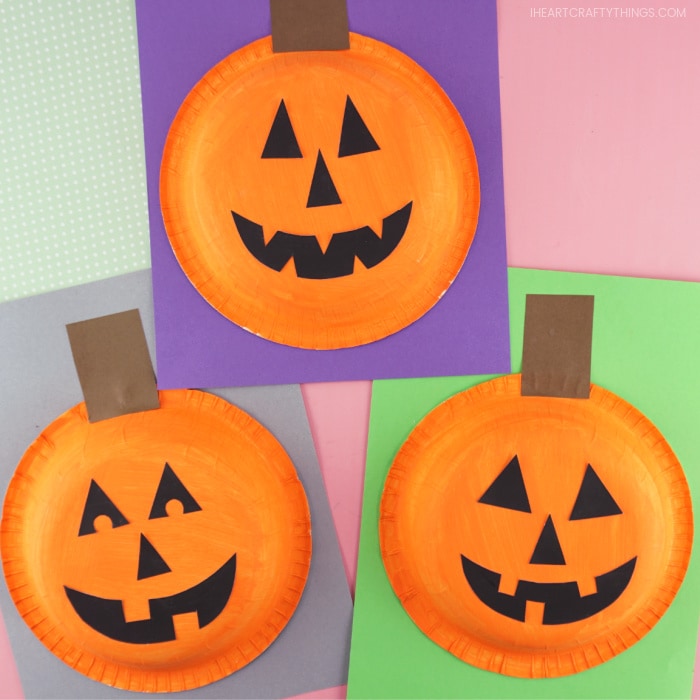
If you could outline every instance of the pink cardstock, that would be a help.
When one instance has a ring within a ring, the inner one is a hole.
[[[355,589],[360,523],[372,382],[366,381],[353,382],[302,384],[302,393],[310,426],[334,519],[344,565],[353,598]]]
[[[333,687],[296,696],[288,700],[345,700],[347,695],[347,685]]]
[[[23,700],[24,696],[9,640],[2,616],[0,614],[0,700]]]
[[[700,207],[696,186],[700,179],[700,89],[697,78],[700,14],[693,3],[669,3],[662,0],[628,3],[612,9],[595,0],[568,2],[510,0],[498,3],[499,46],[508,262],[509,266],[693,281],[700,281],[700,239],[697,235]]]

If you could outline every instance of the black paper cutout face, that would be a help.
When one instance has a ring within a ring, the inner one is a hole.
[[[547,519],[535,547],[534,551],[530,560],[530,564],[566,565],[566,563],[562,549],[556,532],[551,514],[550,514]]]
[[[622,514],[622,511],[591,466],[587,465],[582,484],[570,516],[571,521]]]
[[[515,455],[480,498],[478,502],[528,513],[532,513],[518,457]]]
[[[168,517],[167,507],[168,503],[175,501],[181,504],[183,513],[189,513],[201,510],[201,508],[176,475],[168,463],[166,462],[162,476],[154,499],[152,508],[149,517],[150,519]]]
[[[369,224],[352,230],[337,231],[330,235],[330,242],[324,251],[316,236],[300,233],[288,233],[278,229],[266,244],[262,224],[248,219],[238,212],[231,210],[234,223],[247,250],[261,263],[272,270],[280,271],[293,259],[296,276],[308,279],[328,279],[353,275],[356,257],[367,268],[374,267],[386,259],[398,246],[408,226],[413,202],[383,216],[381,236]],[[339,136],[337,157],[341,159],[381,150],[379,145],[351,99],[347,95]],[[300,147],[285,102],[281,100],[262,151],[261,159],[300,159],[306,157]],[[339,205],[344,202],[321,150],[317,150],[315,155],[305,154],[316,158],[305,207],[309,209]]]
[[[142,533],[140,536],[140,541],[138,567],[137,580],[141,580],[170,572],[171,570],[169,566],[151,543]]]
[[[97,632],[115,640],[135,644],[151,644],[176,640],[174,616],[186,613],[196,613],[199,627],[207,626],[222,612],[229,600],[234,584],[236,569],[236,553],[213,573],[185,590],[172,595],[149,599],[148,604],[150,614],[149,619],[126,621],[123,601],[103,598],[65,586],[64,590],[75,611],[84,622]],[[167,462],[166,463],[147,518],[154,519],[166,518],[173,514],[188,514],[203,510]],[[105,517],[111,521],[110,528],[124,527],[130,523],[96,481],[92,480],[88,492],[79,529],[79,536],[97,535],[108,527]],[[141,532],[138,551],[133,553],[136,570],[135,578],[140,581],[170,573],[172,569],[150,540]]]
[[[576,581],[553,583],[520,580],[513,595],[499,591],[502,574],[488,569],[461,554],[462,569],[467,582],[480,601],[496,612],[515,620],[525,621],[527,601],[544,604],[542,625],[555,625],[576,622],[597,614],[618,599],[629,583],[636,565],[636,556],[619,566],[595,577],[596,593],[581,595]],[[532,513],[518,457],[515,455],[478,500],[479,504],[528,513]],[[569,519],[576,521],[622,514],[622,511],[590,464],[588,464]],[[552,515],[548,514],[529,560],[530,564],[546,566],[566,566],[566,557],[557,533]],[[573,551],[569,556],[577,556]]]
[[[106,516],[111,522],[111,527],[115,528],[127,525],[128,521],[118,508],[114,504],[94,480],[91,481],[79,529],[79,537],[97,532],[95,525],[96,519],[100,516]]]
[[[284,100],[281,100],[280,104],[269,133],[261,158],[265,159],[284,158],[301,158],[302,156],[287,110]]]

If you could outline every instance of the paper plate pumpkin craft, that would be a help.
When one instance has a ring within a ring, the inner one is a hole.
[[[14,474],[5,499],[1,535],[3,566],[7,584],[17,609],[34,633],[54,654],[81,673],[111,686],[138,691],[181,691],[211,683],[245,666],[272,643],[296,609],[308,574],[311,551],[310,517],[305,494],[290,458],[271,433],[246,413],[216,396],[199,391],[177,390],[158,392],[160,407],[90,423],[85,402],[72,407],[47,427],[25,453]]]
[[[659,431],[639,411],[607,390],[585,382],[588,399],[560,395],[522,395],[532,381],[523,359],[523,374],[499,377],[454,396],[430,412],[415,428],[397,454],[388,475],[381,502],[380,533],[382,556],[392,587],[411,618],[428,637],[464,661],[487,670],[518,677],[555,677],[574,673],[601,664],[632,645],[652,628],[673,600],[687,569],[692,541],[692,507],[682,467]],[[533,382],[544,386],[560,379],[569,389],[583,385],[568,370],[559,376],[551,368]]]
[[[365,36],[350,34],[348,50],[275,52],[272,37],[260,39],[232,53],[213,68],[194,86],[174,118],[164,147],[160,180],[161,208],[166,231],[178,261],[195,288],[217,310],[238,325],[266,339],[299,348],[330,349],[362,345],[393,334],[418,319],[440,299],[458,273],[466,257],[476,229],[480,198],[477,162],[469,133],[454,105],[430,75],[399,50]]]

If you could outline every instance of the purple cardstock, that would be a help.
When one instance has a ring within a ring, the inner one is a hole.
[[[446,375],[506,373],[510,368],[496,8],[495,0],[381,0],[348,0],[350,30],[378,39],[400,49],[429,72],[445,90],[461,114],[473,140],[480,170],[481,207],[477,232],[463,268],[443,298],[423,317],[394,335],[360,347],[337,350],[300,350],[261,339],[230,322],[203,299],[182,272],[169,244],[161,217],[158,186],[161,157],[169,126],[184,98],[203,74],[235,49],[270,33],[269,3],[263,0],[136,0],[144,121],[159,388],[249,385]]]

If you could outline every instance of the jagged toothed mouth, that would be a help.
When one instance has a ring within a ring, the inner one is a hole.
[[[315,235],[300,235],[277,231],[266,245],[262,226],[231,210],[233,219],[242,241],[250,253],[260,262],[273,270],[280,271],[293,258],[297,277],[312,279],[327,279],[351,275],[354,271],[355,258],[359,259],[366,268],[374,267],[387,258],[395,249],[405,233],[411,215],[412,201],[382,219],[382,233],[379,237],[369,225],[353,230],[334,233],[324,253]]]
[[[198,584],[177,594],[149,600],[150,619],[126,622],[122,601],[97,597],[64,586],[67,596],[76,612],[85,623],[96,631],[114,640],[135,644],[147,644],[171,641],[176,639],[174,616],[185,613],[197,613],[199,627],[203,628],[215,619],[222,611],[228,602],[232,591],[236,570],[236,554],[210,576]]]
[[[547,625],[565,624],[585,619],[594,615],[610,605],[619,597],[626,588],[635,569],[636,557],[616,568],[595,578],[597,588],[595,593],[581,596],[576,582],[550,583],[540,583],[523,580],[519,581],[514,596],[499,592],[501,575],[479,565],[462,555],[462,568],[467,581],[478,598],[492,610],[515,620],[525,621],[526,605],[528,601],[544,603],[542,624]]]

